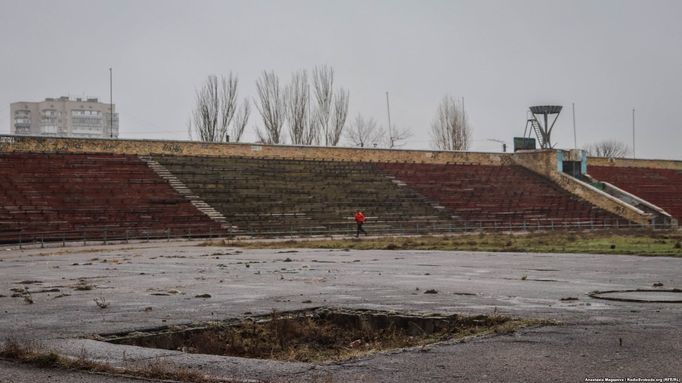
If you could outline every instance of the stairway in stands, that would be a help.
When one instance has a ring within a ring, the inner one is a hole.
[[[232,228],[227,222],[226,218],[220,213],[194,193],[174,175],[163,166],[149,156],[140,156],[139,158],[143,161],[160,177],[167,181],[174,190],[185,198],[202,213],[219,224],[221,228],[228,230]]]

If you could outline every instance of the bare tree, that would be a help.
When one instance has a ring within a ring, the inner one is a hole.
[[[339,142],[342,136],[343,130],[344,129],[348,113],[349,99],[349,92],[341,87],[335,94],[333,105],[334,105],[332,119],[332,125],[328,132],[329,136],[327,140],[328,145],[332,146],[336,146]]]
[[[242,108],[241,122],[245,125],[241,127],[234,121],[235,113],[238,108],[237,98],[238,78],[231,73],[226,79],[223,75],[220,79],[214,75],[209,75],[204,85],[196,92],[196,106],[190,117],[188,124],[188,131],[191,138],[195,133],[201,141],[210,142],[227,142],[231,140],[238,142],[241,138],[249,113],[248,101],[246,99]]]
[[[228,127],[233,117],[236,106],[236,100],[238,79],[230,73],[229,78],[222,77],[219,79],[214,74],[209,76],[204,84],[196,93],[196,105],[188,124],[188,129],[191,137],[193,133],[197,135],[201,141],[212,142],[224,142],[226,138]]]
[[[375,147],[380,145],[384,139],[384,130],[377,126],[376,121],[372,118],[366,119],[359,113],[349,125],[348,129],[346,131],[346,136],[352,145],[362,147]]]
[[[625,144],[621,142],[613,140],[606,140],[597,143],[586,146],[585,149],[589,155],[598,157],[617,158],[621,158],[627,156],[629,152],[629,147]]]
[[[247,98],[243,100],[242,106],[236,113],[234,117],[232,129],[230,134],[227,138],[231,138],[233,142],[239,142],[242,136],[249,119],[250,115],[250,104]]]
[[[373,118],[366,119],[359,113],[350,124],[346,132],[346,136],[351,145],[363,147],[378,147],[395,148],[404,145],[404,141],[412,135],[410,129],[399,129],[394,125],[389,131],[378,125]]]
[[[392,124],[392,126],[386,133],[386,146],[390,149],[403,146],[405,142],[412,134],[409,128],[399,128]]]
[[[329,129],[329,124],[332,111],[333,86],[334,78],[334,69],[326,65],[318,66],[313,69],[313,84],[316,106],[314,117],[314,121],[319,134],[324,140],[323,144],[328,147],[330,138]]]
[[[309,145],[313,143],[315,136],[310,132],[313,131],[309,117],[309,108],[310,94],[307,74],[305,69],[293,74],[290,82],[285,89],[286,103],[286,109],[289,128],[289,135],[293,145]]]
[[[431,125],[432,143],[435,148],[442,150],[465,150],[469,148],[471,139],[471,130],[464,114],[453,98],[449,96],[445,96],[442,100],[438,108],[436,116]]]
[[[264,72],[261,77],[257,80],[256,84],[258,96],[258,102],[256,106],[262,118],[265,128],[264,132],[257,128],[257,133],[260,142],[271,144],[278,144],[283,142],[281,133],[286,117],[286,106],[285,97],[280,88],[278,76],[273,72]]]

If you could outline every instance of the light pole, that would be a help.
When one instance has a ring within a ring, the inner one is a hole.
[[[390,148],[393,148],[393,133],[391,125],[390,109],[389,100],[389,93],[390,92],[386,91],[386,103],[387,107],[388,127],[388,131]]]
[[[632,111],[632,135],[633,155],[633,159],[637,158],[636,157],[635,146],[635,108],[633,108]]]
[[[575,131],[575,102],[574,102],[572,103],[571,104],[571,109],[573,109],[573,149],[578,149],[578,136]]]
[[[110,74],[110,138],[113,138],[113,113],[114,115],[113,108],[113,72],[111,67],[109,68]]]

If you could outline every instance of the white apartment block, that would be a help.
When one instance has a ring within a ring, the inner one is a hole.
[[[43,101],[37,102],[16,102],[11,104],[10,111],[11,134],[22,135],[72,137],[93,138],[118,138],[118,115],[115,111],[115,105],[98,102],[98,98],[88,98],[84,99],[78,98],[61,97],[57,98],[47,98]]]

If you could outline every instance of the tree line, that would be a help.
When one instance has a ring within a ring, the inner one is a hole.
[[[336,86],[334,68],[322,64],[309,71],[302,69],[292,74],[288,83],[282,84],[278,75],[273,71],[263,71],[256,81],[256,96],[253,100],[261,121],[255,128],[258,144],[279,144],[337,146],[344,140],[349,145],[361,147],[373,147],[394,148],[404,146],[412,135],[409,129],[391,124],[385,127],[380,124],[372,117],[366,117],[359,113],[349,121],[348,115],[350,94],[346,88]],[[241,142],[251,116],[251,101],[247,98],[239,99],[239,81],[236,75],[229,73],[227,77],[210,75],[196,92],[195,104],[187,124],[189,136],[205,142]],[[468,150],[471,142],[471,130],[462,108],[452,97],[447,96],[442,99],[431,125],[431,143],[434,148],[442,150]]]
[[[340,87],[335,87],[333,68],[324,65],[313,68],[310,78],[306,69],[293,73],[289,83],[282,85],[279,77],[274,71],[263,71],[256,83],[255,107],[261,117],[262,125],[256,127],[256,134],[259,143],[270,144],[282,144],[287,142],[285,136],[288,131],[289,143],[296,145],[314,145],[335,146],[339,144],[346,124],[349,104],[349,91]],[[195,106],[188,122],[188,129],[191,139],[195,136],[201,141],[210,142],[240,142],[250,117],[251,109],[249,98],[245,98],[240,102],[238,98],[239,81],[236,75],[230,73],[227,77],[223,76],[210,75],[196,93]]]
[[[350,120],[348,116],[350,93],[346,88],[336,86],[334,69],[328,65],[315,66],[310,72],[303,69],[292,74],[288,83],[282,85],[279,76],[272,71],[263,71],[256,82],[256,97],[252,100],[262,121],[255,129],[257,143],[329,146],[339,146],[343,141],[350,146],[372,148],[397,148],[406,144],[412,135],[411,130],[394,125],[383,126],[372,117],[367,117],[359,113]],[[227,77],[210,75],[196,92],[195,105],[188,122],[189,135],[205,142],[241,142],[253,109],[248,98],[239,99],[238,94],[239,81],[236,75],[229,73]],[[435,149],[447,151],[465,151],[471,147],[472,130],[462,104],[450,96],[443,96],[430,125],[431,146]],[[616,158],[627,156],[630,152],[629,146],[614,140],[606,140],[582,147],[591,156]]]

